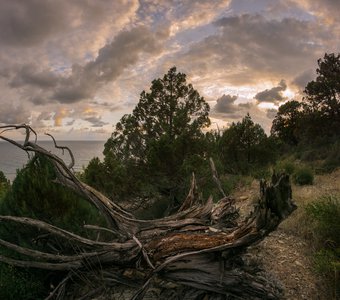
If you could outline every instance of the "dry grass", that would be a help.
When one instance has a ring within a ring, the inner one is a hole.
[[[298,209],[286,220],[280,225],[282,229],[287,232],[293,233],[307,240],[312,246],[315,238],[311,224],[312,220],[308,219],[306,215],[305,210],[306,205],[314,201],[323,196],[332,195],[340,195],[340,169],[339,169],[329,174],[319,175],[315,175],[314,184],[312,185],[304,186],[294,185],[294,183],[292,187],[293,191],[293,198],[295,202],[298,206]]]

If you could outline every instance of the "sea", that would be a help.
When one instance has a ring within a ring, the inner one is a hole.
[[[70,148],[75,158],[75,165],[73,169],[77,172],[82,171],[83,167],[86,167],[90,160],[95,157],[102,159],[105,141],[57,141],[59,146],[66,146]],[[0,169],[10,181],[13,181],[16,175],[18,169],[23,168],[29,159],[27,153],[19,148],[5,141],[0,141]],[[55,149],[54,145],[52,141],[39,141],[38,145],[48,150],[62,158],[67,164],[71,161],[67,151],[63,154],[61,149]]]

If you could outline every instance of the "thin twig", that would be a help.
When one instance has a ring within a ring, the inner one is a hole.
[[[73,154],[69,147],[65,146],[61,146],[57,145],[55,138],[50,134],[49,133],[45,133],[45,135],[50,136],[52,139],[54,143],[55,148],[59,149],[63,149],[62,150],[63,155],[64,153],[65,148],[68,152],[71,158],[71,161],[69,165],[68,166],[69,169],[72,169],[75,163],[74,155]]]

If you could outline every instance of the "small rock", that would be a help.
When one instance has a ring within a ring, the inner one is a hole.
[[[297,266],[303,267],[303,265],[300,261],[296,260],[295,263]]]

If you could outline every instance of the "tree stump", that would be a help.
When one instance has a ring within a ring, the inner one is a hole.
[[[107,221],[107,227],[87,226],[88,229],[111,232],[111,240],[105,241],[88,239],[41,221],[28,218],[9,216],[0,216],[0,223],[13,222],[38,229],[74,246],[74,253],[68,254],[48,252],[13,244],[0,238],[1,246],[23,255],[26,259],[19,260],[0,255],[0,261],[17,266],[36,268],[65,272],[65,277],[46,299],[65,299],[66,286],[85,275],[94,282],[99,282],[99,288],[82,295],[81,299],[92,299],[103,291],[102,287],[106,285],[125,286],[135,292],[130,299],[142,299],[156,285],[159,298],[178,299],[279,299],[282,295],[278,284],[259,272],[257,266],[249,263],[246,251],[248,247],[257,243],[276,228],[296,207],[292,200],[291,189],[288,175],[276,175],[272,184],[260,183],[261,197],[248,217],[240,221],[233,198],[224,197],[214,205],[211,197],[203,204],[197,196],[195,177],[187,197],[178,211],[170,216],[154,220],[141,220],[136,218],[113,201],[79,180],[72,171],[74,160],[71,150],[66,147],[55,146],[69,152],[71,156],[71,163],[68,167],[60,158],[37,145],[36,140],[31,142],[31,134],[37,135],[29,125],[3,125],[0,138],[30,153],[37,153],[46,157],[54,167],[57,177],[51,184],[60,184],[77,192],[87,201],[94,205]],[[20,129],[27,131],[25,141],[21,144],[4,136],[3,131]]]

